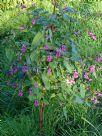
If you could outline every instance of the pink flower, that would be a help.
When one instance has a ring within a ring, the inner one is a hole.
[[[47,62],[51,62],[52,60],[52,56],[50,55],[48,56],[47,57]]]
[[[90,37],[94,40],[96,40],[96,36],[94,35]]]
[[[62,52],[61,48],[60,48],[56,50],[56,56],[57,58],[61,57],[61,50]]]
[[[18,92],[18,96],[21,97],[23,96],[23,94],[22,90]]]
[[[98,97],[102,97],[102,93],[98,93],[96,94]]]
[[[91,32],[88,32],[89,37],[90,36],[93,36],[95,34]]]
[[[102,56],[99,57],[98,58],[97,56],[96,61],[100,63],[101,61],[102,63]]]
[[[26,45],[23,44],[21,48],[22,53],[25,53],[26,51]]]
[[[89,69],[90,71],[90,73],[94,73],[95,71],[95,66],[93,65],[91,65]]]
[[[36,107],[40,106],[39,105],[39,104],[38,100],[35,100],[34,105]]]
[[[69,80],[67,79],[66,83],[71,85],[75,84],[75,83],[74,79]]]
[[[94,102],[94,104],[98,104],[99,102],[97,98],[97,97],[94,96],[94,97],[90,100]]]
[[[73,78],[76,79],[78,78],[78,72],[75,71],[73,74]]]
[[[46,50],[48,50],[48,45],[45,45],[44,48]]]
[[[50,68],[48,68],[48,72],[47,72],[49,76],[52,74],[52,69]]]
[[[88,80],[89,80],[88,73],[85,73],[84,76],[85,79]]]
[[[94,33],[90,32],[88,32],[88,35],[94,40],[96,40],[96,37]]]
[[[32,24],[35,25],[36,21],[33,17],[32,22]]]

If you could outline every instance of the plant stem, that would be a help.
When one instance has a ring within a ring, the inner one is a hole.
[[[56,12],[56,0],[53,0],[53,6],[54,4],[53,10],[53,14],[57,13]]]

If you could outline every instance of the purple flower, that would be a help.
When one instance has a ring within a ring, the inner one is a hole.
[[[89,80],[88,72],[87,74],[85,71],[84,78],[87,80]]]
[[[18,70],[18,68],[16,67],[13,68],[13,73],[16,74]]]
[[[26,6],[24,5],[22,5],[21,8],[22,9],[26,8]]]
[[[48,68],[48,72],[47,72],[49,76],[52,74],[52,69],[50,68]]]
[[[21,97],[23,96],[23,94],[22,90],[18,92],[18,96]]]
[[[32,24],[35,25],[36,21],[33,17],[32,22]]]
[[[94,96],[91,100],[91,102],[92,100],[94,104],[98,104],[99,102],[97,98],[97,97]]]
[[[98,58],[97,56],[96,61],[100,63],[101,61],[102,63],[102,56],[99,57]]]
[[[56,49],[56,56],[57,58],[61,57],[61,54],[62,50],[63,49],[60,48]]]
[[[61,51],[66,51],[66,46],[65,45],[61,45]]]
[[[35,100],[34,105],[36,107],[40,106],[39,105],[39,104],[38,100]]]
[[[78,32],[74,31],[76,32],[73,32],[74,35],[78,35]]]
[[[46,45],[48,44],[44,45],[44,49],[47,50],[48,50],[48,45]]]
[[[22,67],[22,72],[25,73],[26,73],[27,69],[27,67],[28,66],[24,65]]]
[[[13,71],[12,70],[8,70],[7,73],[8,77],[9,76],[13,75]]]
[[[89,69],[90,71],[90,73],[94,73],[95,71],[95,66],[93,65],[91,65]]]
[[[88,35],[94,40],[96,40],[96,37],[94,33],[90,32],[88,32]]]
[[[102,93],[98,93],[96,94],[98,97],[102,97]]]
[[[26,45],[23,44],[21,48],[22,53],[25,53],[26,51]]]
[[[29,88],[29,95],[32,95],[32,90],[33,89]]]
[[[48,56],[47,57],[47,62],[51,62],[52,60],[52,56],[50,55]]]

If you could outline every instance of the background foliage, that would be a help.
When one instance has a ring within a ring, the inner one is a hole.
[[[36,3],[36,7],[31,7],[31,10],[27,9],[22,9],[20,8],[22,4],[26,4],[27,7],[30,7],[32,3],[28,3],[30,2],[25,0],[23,1],[7,1],[2,0],[0,6],[2,6],[0,13],[0,136],[34,136],[41,135],[39,132],[39,109],[34,107],[29,101],[28,97],[24,96],[23,98],[19,98],[15,93],[14,88],[7,86],[7,82],[9,79],[6,74],[6,71],[10,68],[10,63],[5,52],[5,48],[10,48],[14,50],[16,48],[20,49],[19,41],[24,41],[25,43],[25,39],[31,43],[33,39],[37,32],[37,31],[33,29],[32,34],[29,29],[30,24],[31,26],[32,16],[27,15],[33,10],[38,7],[43,8],[52,13],[52,9],[53,5],[48,1],[33,1]],[[102,56],[102,51],[101,47],[102,39],[101,33],[102,27],[102,17],[100,13],[102,12],[102,5],[100,1],[87,1],[85,0],[76,2],[76,1],[63,0],[58,6],[61,7],[66,6],[64,5],[70,6],[69,11],[77,10],[78,14],[73,14],[69,12],[68,14],[71,17],[76,19],[76,21],[66,22],[70,19],[66,16],[64,16],[64,21],[61,22],[64,23],[65,27],[58,27],[58,32],[55,36],[55,41],[57,36],[61,40],[59,35],[63,33],[62,38],[63,42],[63,34],[65,37],[65,29],[68,33],[67,37],[69,37],[70,33],[76,32],[79,34],[71,36],[71,40],[74,40],[78,51],[83,60],[85,64],[89,65],[95,63],[97,68],[101,69],[102,64],[95,61],[95,60],[98,55]],[[48,136],[102,136],[102,114],[101,103],[97,106],[87,107],[83,105],[75,105],[69,102],[66,106],[66,109],[64,109],[59,105],[59,101],[53,94],[51,99],[49,99],[49,105],[46,106],[44,113],[43,135]],[[101,83],[102,81],[101,76],[102,78],[102,71],[97,69],[97,80],[95,80],[92,86],[100,92],[102,87]],[[87,35],[88,30],[94,32],[97,38],[97,41],[92,41]],[[23,25],[29,27],[22,33],[18,28]],[[19,3],[19,8],[14,9]],[[59,13],[57,8],[58,15]],[[67,120],[66,118],[67,115]]]

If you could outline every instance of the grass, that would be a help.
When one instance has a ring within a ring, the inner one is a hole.
[[[0,35],[1,33],[0,40],[1,44],[0,47],[0,77],[1,75],[0,84],[1,82],[0,89],[0,136],[37,136],[41,135],[42,136],[39,132],[39,120],[38,116],[39,112],[38,109],[35,109],[31,110],[31,106],[28,102],[26,98],[22,100],[17,98],[18,99],[14,99],[12,96],[12,91],[14,90],[11,90],[6,86],[5,81],[8,81],[5,75],[1,71],[4,70],[4,73],[8,66],[9,68],[9,64],[7,61],[5,54],[5,47],[8,46],[13,46],[14,40],[12,36],[15,31],[17,32],[17,41],[20,37],[19,32],[19,26],[22,25],[28,25],[29,23],[29,18],[28,18],[26,10],[17,10],[19,9],[13,10],[14,9],[3,12],[0,18]],[[58,106],[58,102],[55,98],[54,101],[50,103],[50,105],[46,107],[45,108],[44,115],[43,119],[44,119],[43,129],[44,133],[44,136],[102,136],[102,109],[97,107],[96,108],[92,107],[89,108],[78,105],[79,106],[68,104],[68,113],[67,111],[68,116],[67,121],[63,114],[63,110]],[[74,22],[71,26],[70,25],[72,31],[77,31],[77,29],[79,34],[78,36],[74,36],[73,35],[72,40],[74,40],[82,58],[87,65],[89,60],[92,65],[95,61],[95,57],[100,54],[102,55],[102,49],[101,45],[102,41],[102,16],[98,13],[102,12],[102,2],[94,2],[90,4],[83,2],[70,2],[70,5],[77,9],[78,9],[78,14],[76,16],[79,21],[80,19],[80,25]],[[90,39],[87,34],[88,30],[94,32],[97,38],[96,42]],[[100,82],[99,88],[101,92],[102,87],[101,82],[101,78],[102,74],[99,70],[99,75],[97,78],[98,85]],[[47,2],[45,3],[41,3],[43,4],[39,6],[45,7],[49,4],[48,8],[49,7],[53,6]],[[96,66],[101,67],[102,65],[97,63]],[[21,37],[21,38],[25,37],[25,35]],[[95,82],[95,84],[97,90],[97,86]],[[50,8],[46,9],[50,10]]]

